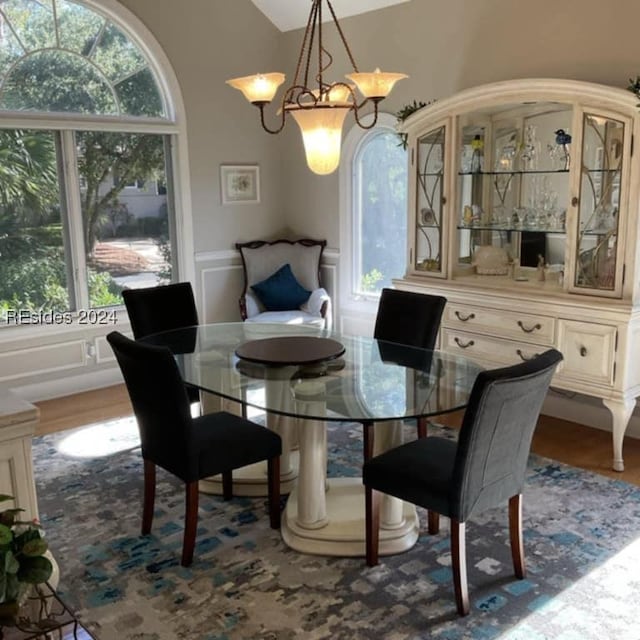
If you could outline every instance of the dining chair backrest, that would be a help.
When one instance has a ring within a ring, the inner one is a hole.
[[[122,293],[135,339],[153,334],[174,329],[198,325],[198,314],[192,287],[188,281],[153,287],[137,289],[126,289]]]
[[[464,522],[474,511],[495,506],[522,492],[533,433],[556,366],[562,359],[562,354],[553,348],[528,361],[507,367],[479,372],[473,387],[458,438],[458,444],[451,485],[451,516]]]
[[[446,298],[442,296],[424,294],[388,288],[384,288],[381,293],[374,331],[374,338],[390,342],[427,349],[433,349],[436,341],[442,315],[446,302]]]
[[[107,339],[114,352],[124,378],[139,427],[143,458],[149,459],[183,479],[190,469],[198,467],[197,462],[191,459],[195,450],[192,441],[192,420],[187,392],[173,354],[167,347],[145,344],[130,339],[115,330],[107,335]]]

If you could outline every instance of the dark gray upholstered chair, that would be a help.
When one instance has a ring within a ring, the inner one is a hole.
[[[374,339],[432,350],[435,345],[443,311],[447,300],[442,296],[424,294],[388,288],[384,288],[381,293],[374,331]],[[427,429],[427,420],[421,417],[418,421],[418,437],[425,437]]]
[[[531,441],[541,408],[557,364],[563,359],[559,351],[551,349],[528,361],[507,367],[481,372],[474,383],[457,442],[439,437],[417,439],[370,459],[363,467],[366,502],[366,561],[369,566],[377,565],[378,559],[379,491],[429,509],[429,533],[438,533],[439,513],[451,519],[451,546],[454,586],[457,608],[461,616],[469,613],[465,549],[465,524],[469,517],[484,509],[498,506],[508,500],[511,551],[515,573],[518,578],[524,578],[525,568],[522,534],[522,493]]]
[[[166,285],[136,289],[125,289],[122,294],[135,340],[152,334],[198,325],[198,314],[192,287],[188,281]],[[198,388],[186,385],[190,402],[195,403],[200,401]]]
[[[144,493],[142,535],[150,534],[153,515],[157,465],[181,479],[186,484],[186,507],[182,559],[182,566],[188,566],[192,562],[196,536],[198,505],[198,480],[222,473],[224,499],[232,498],[232,470],[267,459],[270,524],[272,528],[280,528],[280,511],[279,498],[281,439],[276,433],[242,418],[226,412],[216,412],[192,419],[185,386],[173,355],[168,348],[139,343],[115,331],[108,334],[107,339],[115,354],[125,380],[139,428],[144,469]]]

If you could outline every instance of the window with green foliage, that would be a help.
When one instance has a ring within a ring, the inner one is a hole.
[[[378,294],[384,287],[392,286],[391,279],[403,276],[406,267],[407,199],[407,163],[406,152],[399,143],[398,134],[385,127],[377,127],[365,135],[353,159],[353,245],[354,269],[352,281],[353,293],[357,295]]]
[[[160,126],[168,120],[166,103],[148,60],[138,45],[107,16],[84,4],[67,0],[0,0],[0,318],[8,322],[19,312],[72,312],[84,309],[120,305],[122,288],[154,285],[171,279],[172,249],[172,199],[170,138]],[[142,185],[135,190],[125,188],[131,184]]]

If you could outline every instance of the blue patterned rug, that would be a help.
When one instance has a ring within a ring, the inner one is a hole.
[[[83,437],[83,429],[36,438],[33,447],[40,516],[61,573],[59,590],[83,623],[100,640],[344,639],[541,640],[640,640],[640,488],[532,455],[524,501],[525,548],[529,577],[521,581],[514,579],[509,547],[506,508],[488,511],[467,523],[467,546],[471,615],[463,619],[456,615],[451,578],[447,520],[443,519],[440,535],[426,536],[425,513],[420,513],[424,532],[416,546],[404,554],[383,558],[377,567],[367,568],[361,558],[333,558],[305,555],[290,550],[268,526],[263,499],[236,498],[226,503],[217,497],[202,495],[195,560],[189,570],[179,566],[183,519],[183,491],[173,477],[159,471],[153,535],[140,537],[142,469],[131,420],[99,426]],[[360,429],[352,425],[330,428],[329,475],[357,475],[355,465],[361,458]],[[99,457],[79,457],[89,441]]]

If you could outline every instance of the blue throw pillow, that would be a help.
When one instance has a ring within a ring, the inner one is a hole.
[[[308,300],[311,292],[305,289],[296,279],[291,269],[290,264],[285,264],[268,278],[250,287],[268,311],[284,311],[297,309]]]

